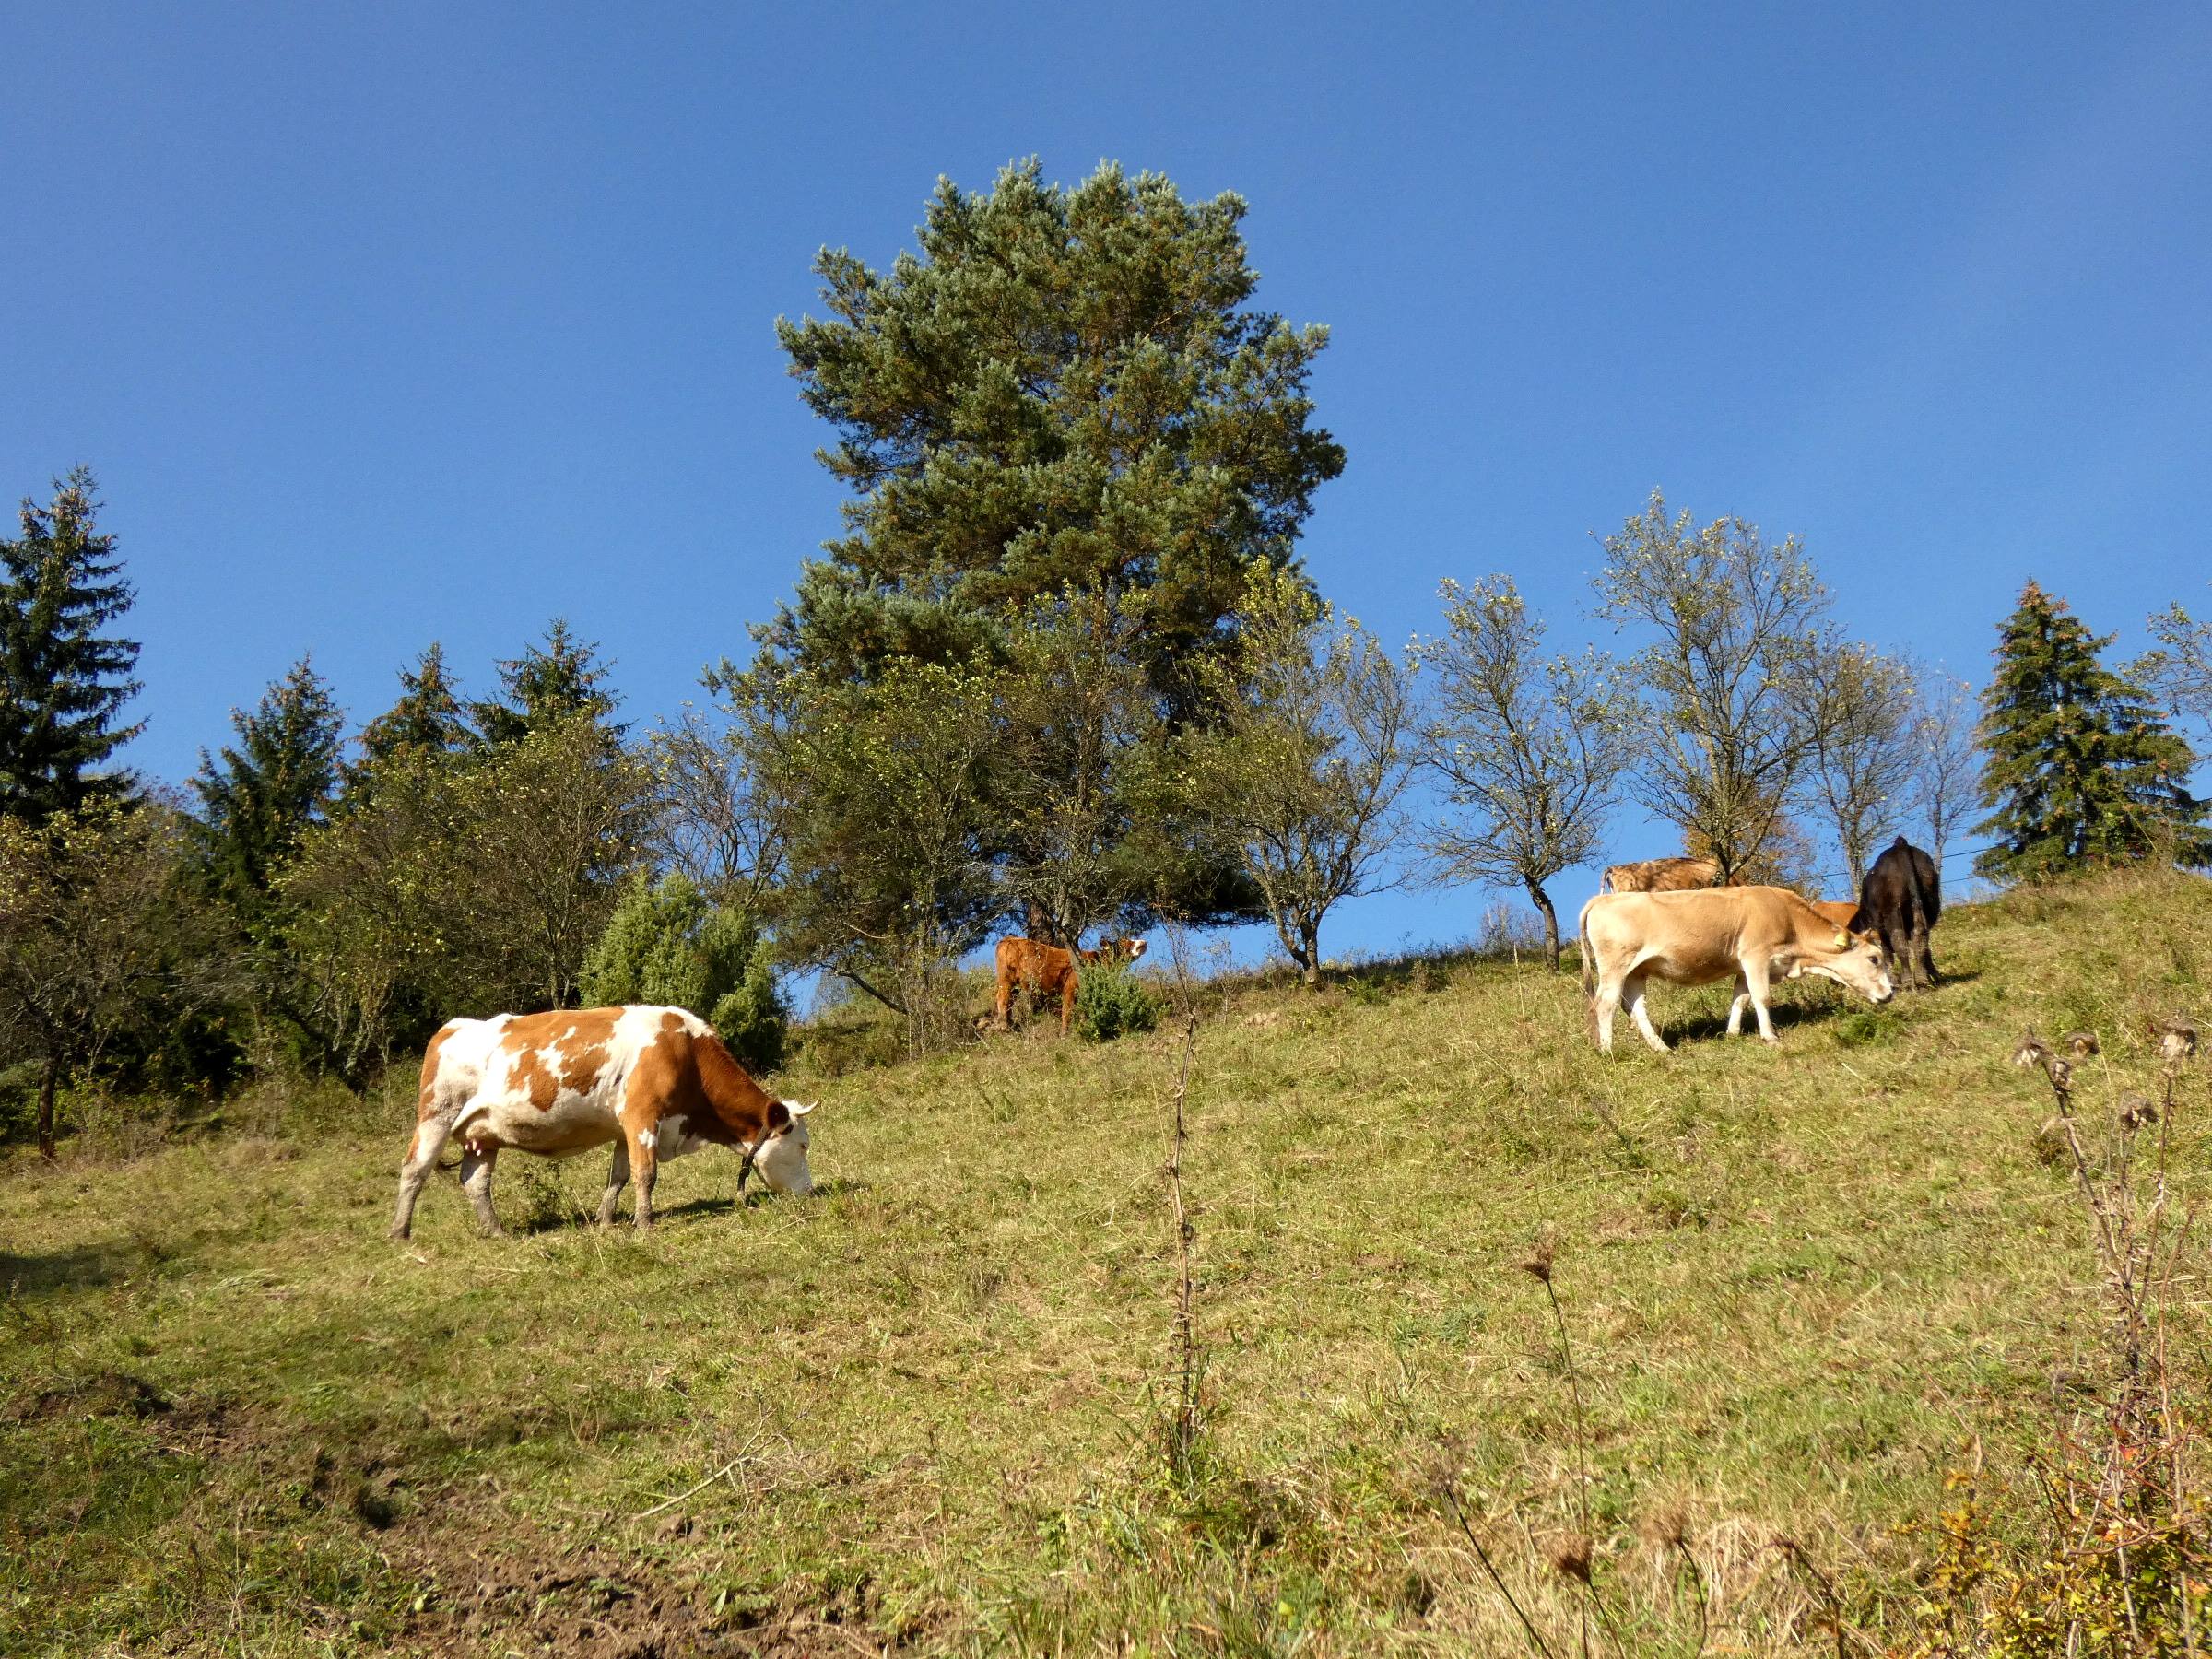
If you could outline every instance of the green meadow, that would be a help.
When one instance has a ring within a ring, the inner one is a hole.
[[[605,1163],[503,1161],[497,1200],[514,1237],[478,1239],[450,1171],[425,1193],[411,1242],[384,1237],[414,1093],[402,1067],[377,1097],[265,1091],[166,1138],[79,1137],[53,1168],[20,1152],[0,1172],[0,1644],[7,1654],[957,1653],[1220,1654],[1483,1653],[1576,1649],[1585,1594],[1556,1558],[1586,1527],[1626,1652],[1837,1653],[1839,1616],[1860,1653],[1906,1641],[1936,1517],[1959,1471],[2018,1467],[2070,1376],[2095,1375],[2108,1331],[2073,1172],[2037,1156],[2051,1094],[2010,1058],[2021,1030],[2098,1032],[2077,1101],[2098,1136],[2116,1095],[2164,1087],[2145,1021],[2206,1011],[2212,888],[2184,877],[2127,877],[1955,907],[1935,936],[1946,984],[1877,1010],[1818,986],[1781,994],[1778,1047],[1721,1036],[1725,991],[1653,993],[1674,1054],[1647,1053],[1624,1020],[1610,1061],[1593,1051],[1574,974],[1468,954],[1347,968],[1318,994],[1261,977],[1174,988],[1159,1030],[1100,1046],[1060,1038],[1049,1019],[928,1062],[782,1074],[780,1092],[815,1099],[815,1198],[735,1197],[736,1160],[707,1153],[665,1169],[653,1235],[590,1226]],[[1178,1250],[1166,1163],[1188,1013],[1193,1028],[1182,1182],[1190,1214],[1198,1418],[1176,1456]],[[2171,1158],[2181,1197],[2206,1194],[2206,1062],[2178,1072]],[[1529,1259],[1547,1249],[1568,1347]]]

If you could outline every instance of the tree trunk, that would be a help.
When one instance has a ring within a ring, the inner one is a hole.
[[[1310,988],[1318,988],[1321,983],[1321,967],[1318,947],[1318,924],[1300,924],[1301,953],[1299,958],[1303,983]]]
[[[1525,884],[1533,901],[1542,916],[1545,926],[1545,943],[1549,971],[1557,973],[1560,967],[1560,946],[1558,919],[1554,906],[1541,883],[1531,881]]]
[[[36,1124],[39,1151],[49,1162],[57,1159],[55,1131],[55,1104],[61,1064],[59,1053],[49,1053],[41,1082]]]

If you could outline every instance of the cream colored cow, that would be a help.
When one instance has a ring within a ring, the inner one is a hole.
[[[1794,893],[1769,886],[1682,891],[1600,894],[1584,905],[1577,924],[1584,992],[1591,996],[1597,1046],[1610,1053],[1614,1013],[1624,1004],[1648,1044],[1664,1053],[1666,1049],[1645,1007],[1645,984],[1652,977],[1691,986],[1735,978],[1740,991],[1728,1017],[1728,1034],[1738,1035],[1745,1004],[1754,1008],[1762,1039],[1776,1041],[1767,1002],[1771,977],[1812,974],[1836,981],[1880,1004],[1895,992],[1880,944],[1869,935],[1850,933]]]

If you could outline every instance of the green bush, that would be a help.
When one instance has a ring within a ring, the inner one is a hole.
[[[1076,1006],[1076,1030],[1087,1041],[1104,1042],[1128,1033],[1152,1030],[1158,1023],[1161,1006],[1159,995],[1123,967],[1092,966],[1080,972]]]
[[[789,1014],[774,983],[769,950],[748,916],[714,904],[686,877],[673,873],[654,884],[641,877],[628,888],[584,964],[581,985],[586,1001],[600,1004],[647,1004],[685,1007],[712,1024],[734,1054],[752,1070],[773,1070],[784,1059]]]

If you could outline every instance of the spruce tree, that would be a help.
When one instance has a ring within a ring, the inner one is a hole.
[[[542,644],[529,644],[520,657],[500,662],[497,667],[503,695],[469,705],[470,717],[485,741],[495,746],[510,744],[581,717],[604,725],[619,702],[619,696],[607,687],[611,667],[598,658],[596,644],[575,638],[564,618],[552,621]],[[626,726],[606,726],[609,737],[619,735]]]
[[[1982,803],[1994,811],[1977,828],[1998,842],[1977,860],[1977,872],[1998,880],[2036,879],[2086,867],[2134,862],[2163,853],[2191,865],[2212,862],[2212,838],[2205,830],[2206,807],[2185,787],[2195,759],[2188,745],[2162,723],[2147,690],[2102,665],[2100,653],[2112,639],[2094,637],[2066,606],[2031,581],[2000,629],[1996,669],[1983,695],[1979,738],[1988,759],[1982,783]]]
[[[200,771],[190,781],[203,808],[197,830],[202,867],[211,889],[249,923],[265,914],[277,877],[310,829],[326,812],[337,782],[344,719],[326,685],[304,657],[267,690],[254,710],[231,715],[238,744],[225,747],[218,759],[202,750]]]
[[[23,500],[19,538],[0,541],[0,813],[39,825],[56,813],[76,811],[92,800],[114,797],[128,788],[128,775],[97,770],[144,727],[116,725],[117,715],[140,685],[130,677],[140,650],[138,643],[103,631],[130,610],[134,590],[122,580],[112,535],[97,531],[96,479],[81,465],[56,482],[50,505]]]
[[[403,752],[450,753],[466,747],[473,736],[455,684],[445,665],[441,644],[434,642],[421,653],[413,668],[400,670],[402,694],[393,707],[364,726],[359,737],[364,765],[372,765]]]

